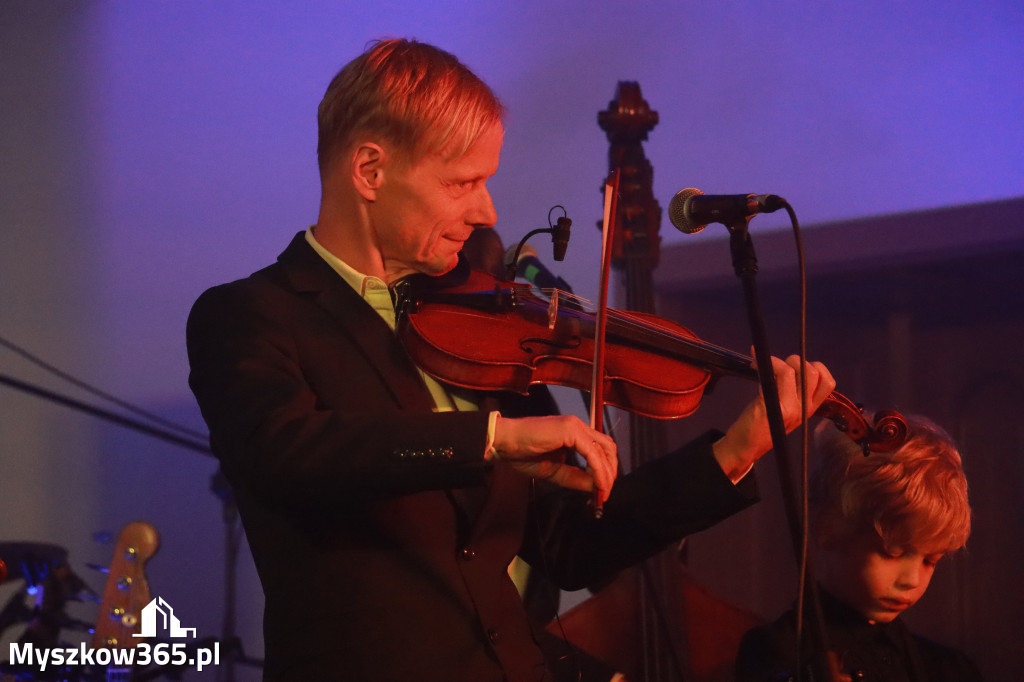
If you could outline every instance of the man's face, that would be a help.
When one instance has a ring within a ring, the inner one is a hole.
[[[502,126],[494,125],[486,130],[462,157],[447,160],[437,153],[403,162],[393,157],[383,168],[383,181],[370,213],[374,234],[389,282],[416,271],[438,276],[454,268],[464,242],[475,229],[493,227],[498,218],[485,182],[497,171],[503,136]]]
[[[823,552],[819,578],[825,588],[874,623],[887,623],[912,606],[923,596],[930,582],[937,563],[945,552],[938,548],[885,548],[880,540],[871,533]]]

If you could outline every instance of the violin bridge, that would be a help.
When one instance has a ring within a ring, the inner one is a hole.
[[[548,308],[548,329],[553,331],[555,328],[558,316],[559,300],[559,289],[553,289]]]

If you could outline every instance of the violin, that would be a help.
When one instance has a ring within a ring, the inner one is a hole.
[[[408,353],[422,369],[443,382],[470,389],[486,391],[511,390],[525,395],[533,384],[561,385],[587,391],[591,388],[596,315],[586,310],[578,298],[555,288],[548,297],[530,285],[500,280],[492,275],[461,266],[444,278],[413,276],[398,284],[397,332]],[[726,374],[756,381],[757,375],[750,357],[704,342],[685,326],[650,314],[609,309],[606,331],[604,402],[633,413],[660,419],[683,418],[695,412],[711,380]],[[832,392],[815,414],[828,419],[861,446],[865,452],[889,452],[899,447],[906,439],[907,427],[903,417],[892,410],[878,412],[869,425],[861,408],[840,393]]]

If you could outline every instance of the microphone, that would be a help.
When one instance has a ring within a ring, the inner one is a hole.
[[[564,260],[570,236],[570,230],[572,222],[568,217],[564,216],[558,218],[556,225],[552,227],[553,256],[555,260],[560,262]]]
[[[710,223],[717,222],[729,225],[739,220],[758,213],[770,213],[778,210],[786,204],[785,199],[772,194],[722,195],[707,195],[695,188],[687,188],[677,192],[670,202],[668,212],[672,224],[682,232],[689,234],[696,233],[703,229]]]
[[[521,249],[519,260],[515,263],[516,275],[542,289],[558,289],[571,293],[572,289],[564,280],[551,272],[538,258],[538,253],[534,247],[526,243]],[[514,257],[516,247],[512,246],[506,252],[506,262]]]

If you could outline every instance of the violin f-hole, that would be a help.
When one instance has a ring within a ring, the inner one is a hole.
[[[559,341],[536,337],[525,338],[521,339],[519,343],[520,347],[523,351],[531,356],[535,354],[535,350],[528,344],[537,344],[543,346],[565,350],[573,350],[579,348],[582,342],[580,336],[574,335],[563,341]]]

